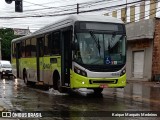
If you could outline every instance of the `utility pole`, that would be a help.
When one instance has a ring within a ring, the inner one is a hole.
[[[77,2],[77,14],[79,14],[79,4]]]
[[[0,38],[0,60],[2,60],[2,55],[1,48],[2,38]]]

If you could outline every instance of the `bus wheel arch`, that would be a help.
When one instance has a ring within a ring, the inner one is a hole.
[[[53,87],[54,89],[59,91],[60,93],[64,93],[65,91],[61,84],[60,74],[59,74],[58,70],[55,70],[53,74]]]
[[[55,70],[53,73],[53,78],[52,76],[53,82],[53,88],[56,90],[58,90],[58,86],[57,85],[59,80],[60,82],[60,76],[58,70]]]

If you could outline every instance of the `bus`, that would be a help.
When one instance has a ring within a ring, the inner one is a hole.
[[[51,86],[56,90],[65,92],[66,88],[69,89],[85,88],[94,90],[94,93],[98,94],[102,92],[104,88],[122,88],[126,86],[126,35],[125,24],[119,19],[107,16],[87,15],[69,15],[32,33],[32,34],[18,38],[12,40],[11,44],[11,59],[13,70],[13,74],[19,78],[24,79],[25,84],[34,84],[47,85]]]

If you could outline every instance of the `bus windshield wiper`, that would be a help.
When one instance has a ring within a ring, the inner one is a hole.
[[[115,40],[116,32],[113,32],[112,34],[111,41],[109,42],[109,46],[111,49],[114,45]]]
[[[101,45],[100,47],[99,39],[97,39],[94,33],[92,32],[94,31],[90,31],[90,35],[91,35],[96,44],[97,49],[98,47],[99,54],[100,56],[100,51]]]

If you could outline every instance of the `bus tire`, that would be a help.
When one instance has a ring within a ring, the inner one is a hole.
[[[57,88],[60,93],[63,93],[64,92],[60,82],[60,78],[57,82]]]
[[[59,90],[58,89],[57,85],[58,79],[60,79],[58,71],[54,71],[53,76],[53,87],[55,90]]]
[[[60,76],[58,72],[59,71],[54,71],[53,78],[53,87],[54,89],[60,91],[58,92],[63,93],[64,91],[64,90],[61,85]]]
[[[102,93],[103,89],[104,88],[94,88],[93,91],[94,89],[94,94],[98,95]]]

